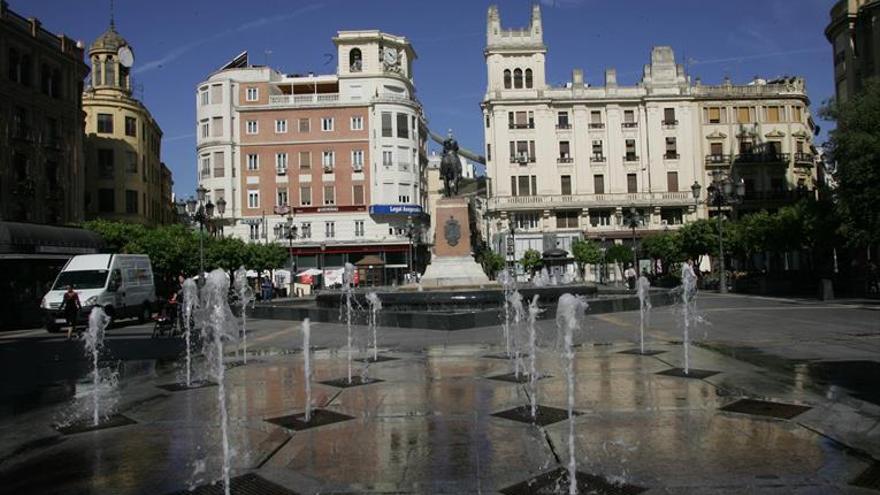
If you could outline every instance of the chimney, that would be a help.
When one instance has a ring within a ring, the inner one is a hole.
[[[582,69],[574,69],[572,72],[572,79],[573,87],[579,88],[584,86],[584,78]]]

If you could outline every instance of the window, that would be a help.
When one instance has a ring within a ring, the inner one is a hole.
[[[529,196],[534,195],[534,191],[530,190],[530,176],[526,175],[518,176],[517,181],[517,196]]]
[[[594,178],[594,194],[605,194],[604,181],[604,175],[600,174],[597,174],[593,176]]]
[[[382,120],[382,137],[393,137],[393,129],[392,116],[391,112],[382,112],[381,116]]]
[[[709,107],[704,110],[704,118],[707,123],[714,124],[721,123],[725,123],[724,114],[722,107]]]
[[[505,69],[503,73],[503,80],[504,88],[507,89],[511,89],[512,86],[511,81],[511,72],[509,69]]]
[[[491,120],[490,116],[487,114],[485,117],[485,126],[486,128],[490,128],[490,124]]]
[[[407,114],[401,113],[396,114],[397,124],[397,138],[409,138],[408,127],[408,118]]]
[[[487,152],[486,159],[487,161],[491,161],[492,159],[492,150],[491,143],[487,143]]]
[[[360,72],[362,69],[362,51],[358,48],[353,48],[349,53],[349,68],[350,72]]]
[[[355,236],[358,237],[363,237],[364,235],[364,221],[360,220],[362,221],[356,221],[354,222],[355,230]]]
[[[259,191],[248,191],[247,196],[248,208],[259,208],[260,206]]]
[[[682,209],[676,208],[662,208],[661,211],[661,223],[665,223],[667,225],[679,225],[683,223],[683,213]]]
[[[667,159],[675,159],[679,158],[679,154],[677,152],[677,145],[675,137],[666,137],[665,139],[666,145],[666,149],[664,157]]]
[[[364,198],[364,186],[361,184],[354,184],[353,187],[353,199],[352,203],[356,205],[362,205],[365,203]]]
[[[393,151],[391,150],[383,150],[382,154],[383,160],[383,165],[386,166],[392,166],[393,164]]]
[[[517,162],[522,163],[535,162],[535,146],[534,141],[510,141],[510,146],[511,162]]]
[[[740,154],[748,155],[752,154],[753,150],[753,144],[750,140],[744,139],[740,141],[740,146],[739,148]]]
[[[325,185],[323,189],[323,205],[335,205],[336,201],[335,200],[335,186],[331,185]]]
[[[353,116],[352,118],[351,116],[351,121],[350,126],[351,130],[363,130],[363,117],[359,116]]]
[[[673,171],[669,171],[667,174],[667,192],[679,192],[678,180],[678,176],[677,172]]]
[[[627,175],[627,192],[631,194],[633,193],[637,193],[638,189],[637,174],[632,173]]]
[[[723,154],[723,143],[717,142],[714,142],[710,143],[710,154],[713,156],[719,156]]]
[[[737,122],[742,124],[754,122],[754,109],[750,107],[736,107],[737,117]]]
[[[364,154],[363,150],[353,150],[351,153],[351,159],[352,167],[355,172],[359,172],[363,170],[364,158]]]
[[[205,106],[209,104],[209,92],[206,90],[202,90],[199,94],[200,100],[200,104],[201,106]]]
[[[251,171],[255,171],[259,170],[259,155],[255,154],[247,154],[247,170]]]
[[[601,111],[591,111],[590,118],[590,128],[604,128],[604,123],[602,122],[602,118]]]
[[[331,117],[325,117],[321,119],[322,127],[322,131],[327,132],[333,131],[334,129],[334,119]]]
[[[678,124],[675,116],[675,108],[664,108],[664,119],[663,124],[669,126]]]
[[[258,122],[253,120],[250,120],[246,122],[246,134],[251,134],[251,135],[259,133],[258,132]]]
[[[523,73],[521,69],[518,68],[514,70],[514,88],[517,89],[521,89],[523,86]]]
[[[252,241],[256,241],[260,239],[260,224],[250,224],[249,227],[249,239]]]
[[[223,117],[212,117],[211,127],[212,133],[210,134],[214,137],[222,137],[223,133]]]
[[[589,215],[590,213],[590,222],[591,226],[595,227],[602,226],[611,226],[611,210],[595,210],[591,209]]]
[[[795,152],[799,154],[803,153],[804,151],[804,141],[798,140],[795,145]]]
[[[288,205],[288,191],[285,187],[284,189],[278,189],[276,192],[276,206],[284,206]]]
[[[625,142],[625,146],[626,152],[625,161],[637,161],[638,159],[636,152],[636,147],[634,139],[627,139]]]
[[[275,120],[275,133],[278,134],[283,133],[287,133],[287,120],[286,120],[278,119],[280,120]]]
[[[284,175],[287,173],[288,163],[288,153],[276,153],[275,157],[276,173],[279,175]]]
[[[335,151],[323,151],[322,154],[322,165],[325,173],[331,173],[335,164]]]
[[[126,214],[138,214],[138,209],[139,204],[138,192],[134,190],[125,190],[125,210]]]
[[[137,133],[137,119],[133,117],[125,116],[125,133],[127,136],[136,137]]]
[[[126,172],[129,174],[138,174],[138,157],[137,153],[130,151],[126,151]]]
[[[303,222],[301,225],[300,234],[302,238],[307,238],[305,239],[311,238],[311,222]]]
[[[113,114],[103,114],[99,113],[97,116],[97,133],[104,133],[113,134]]]
[[[571,162],[570,145],[569,141],[559,141],[559,161],[564,163],[567,162]]]
[[[802,107],[798,106],[793,106],[792,109],[792,120],[795,122],[802,122],[803,115],[802,114]]]
[[[210,155],[202,155],[200,159],[200,178],[210,178],[211,174],[211,170]]]
[[[112,59],[112,57],[108,57],[104,65],[105,69],[105,84],[115,86],[117,85],[116,70],[116,66]]]
[[[592,140],[592,154],[591,161],[599,162],[604,161],[603,148],[603,140]]]
[[[201,139],[207,139],[210,135],[210,125],[208,120],[206,118],[200,122],[199,127],[199,131]]]
[[[310,119],[306,118],[300,118],[298,124],[299,132],[302,133],[306,133],[310,132]]]
[[[561,195],[571,195],[571,175],[561,175]]]
[[[325,222],[325,237],[328,238],[334,238],[335,236],[335,222]]]
[[[301,170],[310,170],[311,166],[311,152],[307,151],[299,151],[299,166]]]
[[[114,189],[104,188],[98,190],[98,208],[99,212],[104,213],[111,213],[115,212],[115,193]]]
[[[557,228],[561,229],[572,228],[578,228],[579,212],[576,210],[568,210],[566,211],[556,211],[556,218]]]
[[[300,202],[301,206],[311,206],[312,202],[311,195],[311,189],[310,185],[304,185],[300,187]]]
[[[778,123],[781,121],[781,117],[783,113],[782,107],[776,106],[767,106],[766,109],[766,121],[769,123]]]
[[[259,98],[259,89],[255,87],[250,87],[246,88],[246,101],[251,102],[256,102]]]
[[[624,126],[628,126],[628,124],[635,124],[635,117],[634,110],[625,110],[624,113]]]
[[[525,72],[525,87],[528,88],[532,88],[533,86],[533,71],[530,69],[526,69]]]
[[[533,112],[519,111],[521,112],[508,112],[509,128],[514,129],[519,129],[534,128],[534,116]]]
[[[568,112],[558,112],[557,117],[557,123],[556,127],[559,129],[570,129],[569,116]]]
[[[222,85],[212,85],[211,88],[211,103],[216,104],[222,103],[223,98],[222,97],[223,93],[222,92],[223,90]]]
[[[114,149],[98,149],[98,159],[99,177],[106,179],[113,178],[114,174]]]
[[[540,224],[540,218],[538,213],[516,213],[514,216],[515,227],[518,229],[527,230],[537,229]]]

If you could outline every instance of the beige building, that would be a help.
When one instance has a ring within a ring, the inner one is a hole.
[[[84,185],[81,91],[89,68],[84,64],[82,45],[65,36],[49,33],[36,18],[27,19],[10,10],[5,1],[0,1],[0,112],[0,220],[57,225],[82,221]]]
[[[171,223],[175,220],[171,202],[171,172],[160,160],[162,131],[145,106],[132,95],[131,69],[134,61],[132,48],[112,24],[89,48],[89,56],[92,64],[91,83],[83,94],[83,108],[85,115],[87,188],[85,201],[87,217],[127,221],[151,225]]]
[[[839,0],[833,6],[830,12],[830,22],[825,31],[826,37],[833,47],[834,74],[836,96],[839,101],[843,101],[860,90],[865,79],[880,76],[880,0]]]
[[[745,182],[746,197],[739,210],[774,209],[813,188],[815,173],[812,139],[813,129],[804,82],[798,78],[775,81],[756,80],[741,86],[727,81],[714,87],[691,81],[669,47],[654,47],[639,84],[629,86],[619,85],[615,69],[605,70],[603,87],[588,85],[580,68],[573,71],[571,81],[561,86],[551,86],[545,81],[546,56],[540,7],[535,5],[527,29],[502,29],[498,7],[488,8],[486,59],[489,83],[482,105],[485,131],[487,175],[492,181],[487,213],[493,247],[506,252],[504,237],[512,223],[515,228],[515,256],[520,259],[526,249],[548,250],[556,247],[569,251],[573,239],[584,237],[629,243],[632,233],[625,223],[631,207],[645,220],[635,233],[638,237],[672,228],[707,215],[704,199],[715,170]],[[702,202],[695,202],[691,188],[696,181],[701,187]]]

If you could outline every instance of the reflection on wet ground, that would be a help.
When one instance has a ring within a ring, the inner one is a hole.
[[[305,397],[302,353],[254,350],[259,359],[228,369],[227,386],[235,476],[251,473],[297,493],[358,492],[444,493],[523,492],[522,483],[536,476],[555,491],[554,471],[568,463],[568,418],[561,414],[539,424],[508,417],[529,403],[528,386],[513,380],[486,379],[514,372],[511,362],[484,357],[500,351],[487,345],[432,346],[421,352],[382,352],[394,361],[356,363],[355,375],[369,381],[363,386],[344,388],[319,384],[345,378],[347,366],[343,355],[332,351],[314,352],[312,402],[329,420],[311,428],[300,429]],[[652,347],[667,352],[653,356],[620,353],[632,345],[581,346],[576,353],[575,450],[579,469],[599,486],[627,484],[655,493],[840,493],[861,490],[848,484],[872,465],[871,459],[828,439],[827,419],[848,413],[802,386],[778,381],[755,368],[704,349],[692,349],[692,365],[719,373],[699,380],[659,374],[682,365],[681,348],[660,343]],[[0,493],[52,493],[165,494],[204,484],[216,479],[221,465],[215,387],[204,387],[170,393],[156,387],[175,382],[175,369],[130,364],[130,379],[123,384],[119,411],[137,423],[61,437],[51,426],[65,406],[43,407],[0,422]],[[557,355],[537,352],[537,401],[546,414],[566,408],[566,385]],[[853,378],[878,371],[866,365],[825,365],[807,370],[813,380],[828,380],[876,399]],[[806,406],[789,420],[720,409],[745,397]]]

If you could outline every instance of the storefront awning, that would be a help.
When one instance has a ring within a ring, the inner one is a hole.
[[[64,255],[89,254],[98,253],[105,245],[103,239],[96,233],[79,228],[12,222],[0,222],[0,254],[41,255],[53,254]]]

